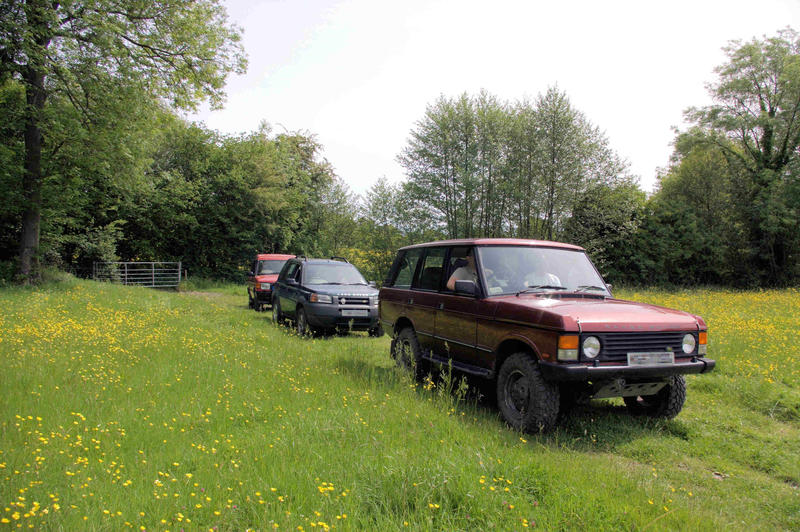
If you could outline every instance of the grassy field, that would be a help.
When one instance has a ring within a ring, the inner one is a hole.
[[[525,530],[800,530],[800,293],[796,290],[759,292],[696,291],[619,293],[620,297],[658,303],[702,314],[710,325],[709,355],[719,362],[715,374],[688,377],[688,398],[683,412],[673,421],[657,421],[628,417],[620,400],[599,402],[574,414],[553,433],[536,437],[515,433],[504,426],[493,407],[445,380],[417,386],[391,364],[388,338],[373,339],[363,335],[303,340],[272,324],[267,315],[248,311],[243,287],[227,287],[211,292],[178,293],[69,281],[32,289],[0,289],[0,529],[139,530],[331,530]]]

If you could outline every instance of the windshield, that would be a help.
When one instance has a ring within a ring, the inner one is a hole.
[[[287,260],[262,260],[258,262],[257,276],[258,275],[278,274]]]
[[[322,284],[351,284],[366,285],[367,283],[361,274],[352,264],[342,263],[325,263],[321,264],[307,264],[305,272],[305,284],[309,285]]]
[[[488,246],[479,248],[479,253],[483,277],[486,281],[489,295],[514,294],[522,292],[532,293],[553,291],[566,292],[582,292],[600,295],[610,295],[603,281],[584,252],[580,251],[564,249],[521,246]]]

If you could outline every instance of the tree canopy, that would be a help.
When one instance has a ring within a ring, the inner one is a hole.
[[[144,106],[171,105],[180,108],[192,108],[200,99],[208,99],[214,106],[222,103],[225,78],[231,71],[244,71],[245,59],[239,41],[240,31],[228,23],[226,13],[217,0],[167,0],[156,2],[133,0],[111,0],[50,2],[45,0],[9,0],[0,6],[0,80],[14,79],[24,86],[26,102],[21,122],[24,151],[22,178],[22,213],[19,271],[24,278],[36,279],[42,202],[43,156],[50,158],[61,146],[53,144],[63,113],[72,114],[88,131],[99,123],[128,119],[132,112]]]

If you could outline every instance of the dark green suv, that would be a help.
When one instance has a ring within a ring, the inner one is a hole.
[[[299,335],[337,331],[358,330],[368,331],[371,336],[381,336],[383,332],[378,319],[378,292],[373,281],[368,283],[355,266],[342,258],[316,259],[298,257],[287,261],[273,286],[273,318],[276,323],[282,323],[288,319],[293,321]]]

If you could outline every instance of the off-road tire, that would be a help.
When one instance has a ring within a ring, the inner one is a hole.
[[[665,386],[654,395],[624,397],[623,399],[628,410],[632,415],[644,415],[652,417],[670,419],[675,418],[682,409],[686,396],[686,385],[684,376],[679,375],[670,377]]]
[[[273,303],[272,312],[272,317],[274,322],[279,325],[282,325],[284,321],[284,317],[281,311],[280,306],[277,300]]]
[[[515,429],[530,433],[546,432],[554,427],[558,418],[560,397],[558,385],[544,380],[537,361],[529,353],[521,352],[512,355],[505,360],[498,374],[497,381],[497,401],[500,412],[507,424]]]
[[[252,297],[248,291],[248,308],[250,309],[254,309],[255,305],[254,299]]]
[[[298,336],[304,337],[309,336],[313,334],[313,328],[309,324],[307,319],[307,315],[305,311],[302,307],[298,307],[296,313],[295,325]]]
[[[378,324],[377,326],[368,330],[368,335],[371,337],[381,337],[384,335],[384,331],[382,325]]]
[[[391,344],[391,354],[398,366],[412,375],[416,381],[420,381],[424,374],[422,352],[415,331],[410,327],[404,327],[398,334]]]

